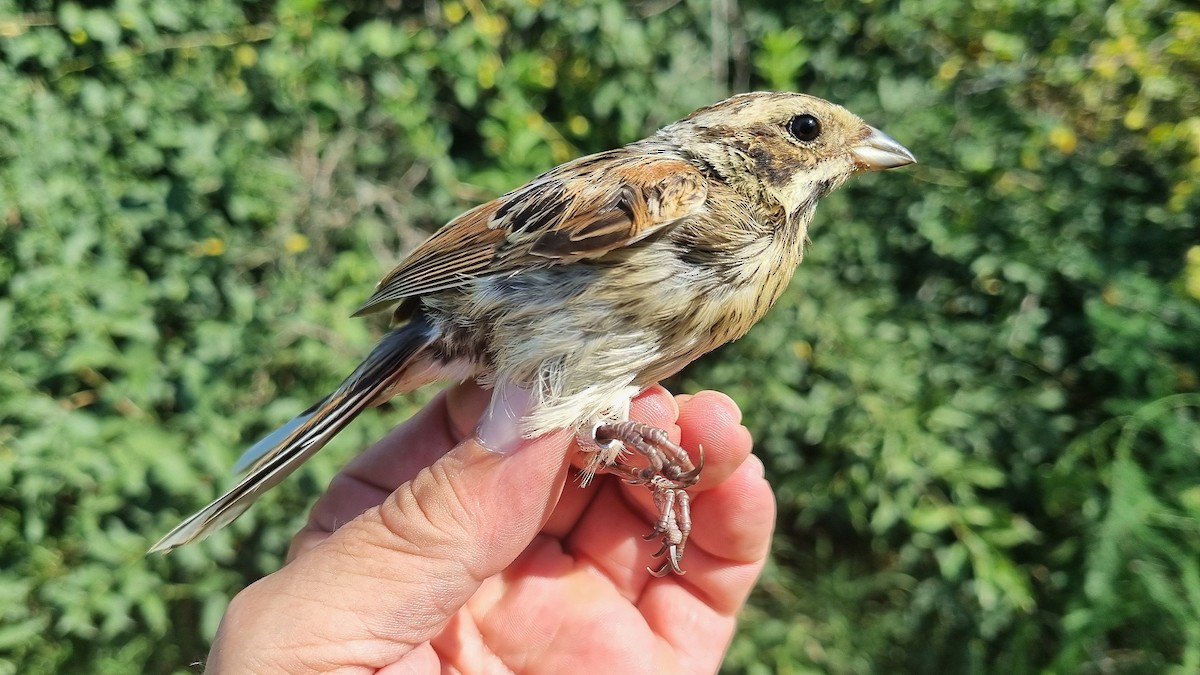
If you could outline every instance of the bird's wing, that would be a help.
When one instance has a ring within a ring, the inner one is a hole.
[[[617,150],[578,159],[541,176],[525,186],[458,216],[416,249],[379,283],[376,292],[355,312],[356,316],[380,311],[405,298],[457,287],[483,276],[594,258],[638,242],[702,208],[707,194],[705,178],[696,167],[680,159],[650,156]]]

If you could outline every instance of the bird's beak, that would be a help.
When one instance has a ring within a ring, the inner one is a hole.
[[[885,133],[873,127],[868,126],[869,133],[862,141],[853,147],[850,151],[855,160],[856,168],[860,171],[874,171],[899,167],[914,163],[916,159],[911,152]]]

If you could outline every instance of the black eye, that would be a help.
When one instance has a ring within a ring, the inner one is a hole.
[[[789,133],[797,139],[801,141],[808,142],[815,140],[821,133],[821,129],[820,122],[813,116],[808,114],[804,114],[793,117],[788,123],[787,128]]]

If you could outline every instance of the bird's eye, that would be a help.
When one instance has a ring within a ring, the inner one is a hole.
[[[814,116],[807,114],[802,114],[794,117],[789,121],[787,127],[788,131],[792,136],[801,141],[808,142],[815,140],[821,134],[821,126],[819,121]]]

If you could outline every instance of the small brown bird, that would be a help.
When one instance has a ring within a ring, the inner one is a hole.
[[[656,573],[681,572],[679,564],[691,527],[687,489],[698,480],[703,457],[696,463],[660,429],[628,420],[631,397],[703,354],[746,333],[780,297],[801,259],[817,201],[857,172],[904,166],[916,161],[910,151],[840,106],[801,93],[741,94],[699,110],[643,140],[565,163],[518,189],[458,216],[416,249],[381,281],[355,316],[393,309],[392,327],[366,359],[334,392],[248,450],[235,467],[249,472],[233,489],[169,532],[151,551],[168,551],[222,528],[323,446],[364,409],[438,379],[474,379],[500,393],[512,385],[533,391],[534,407],[521,426],[527,438],[562,428],[575,429],[590,462],[584,479],[601,470],[649,487],[661,514],[648,538],[660,537],[666,561]]]

